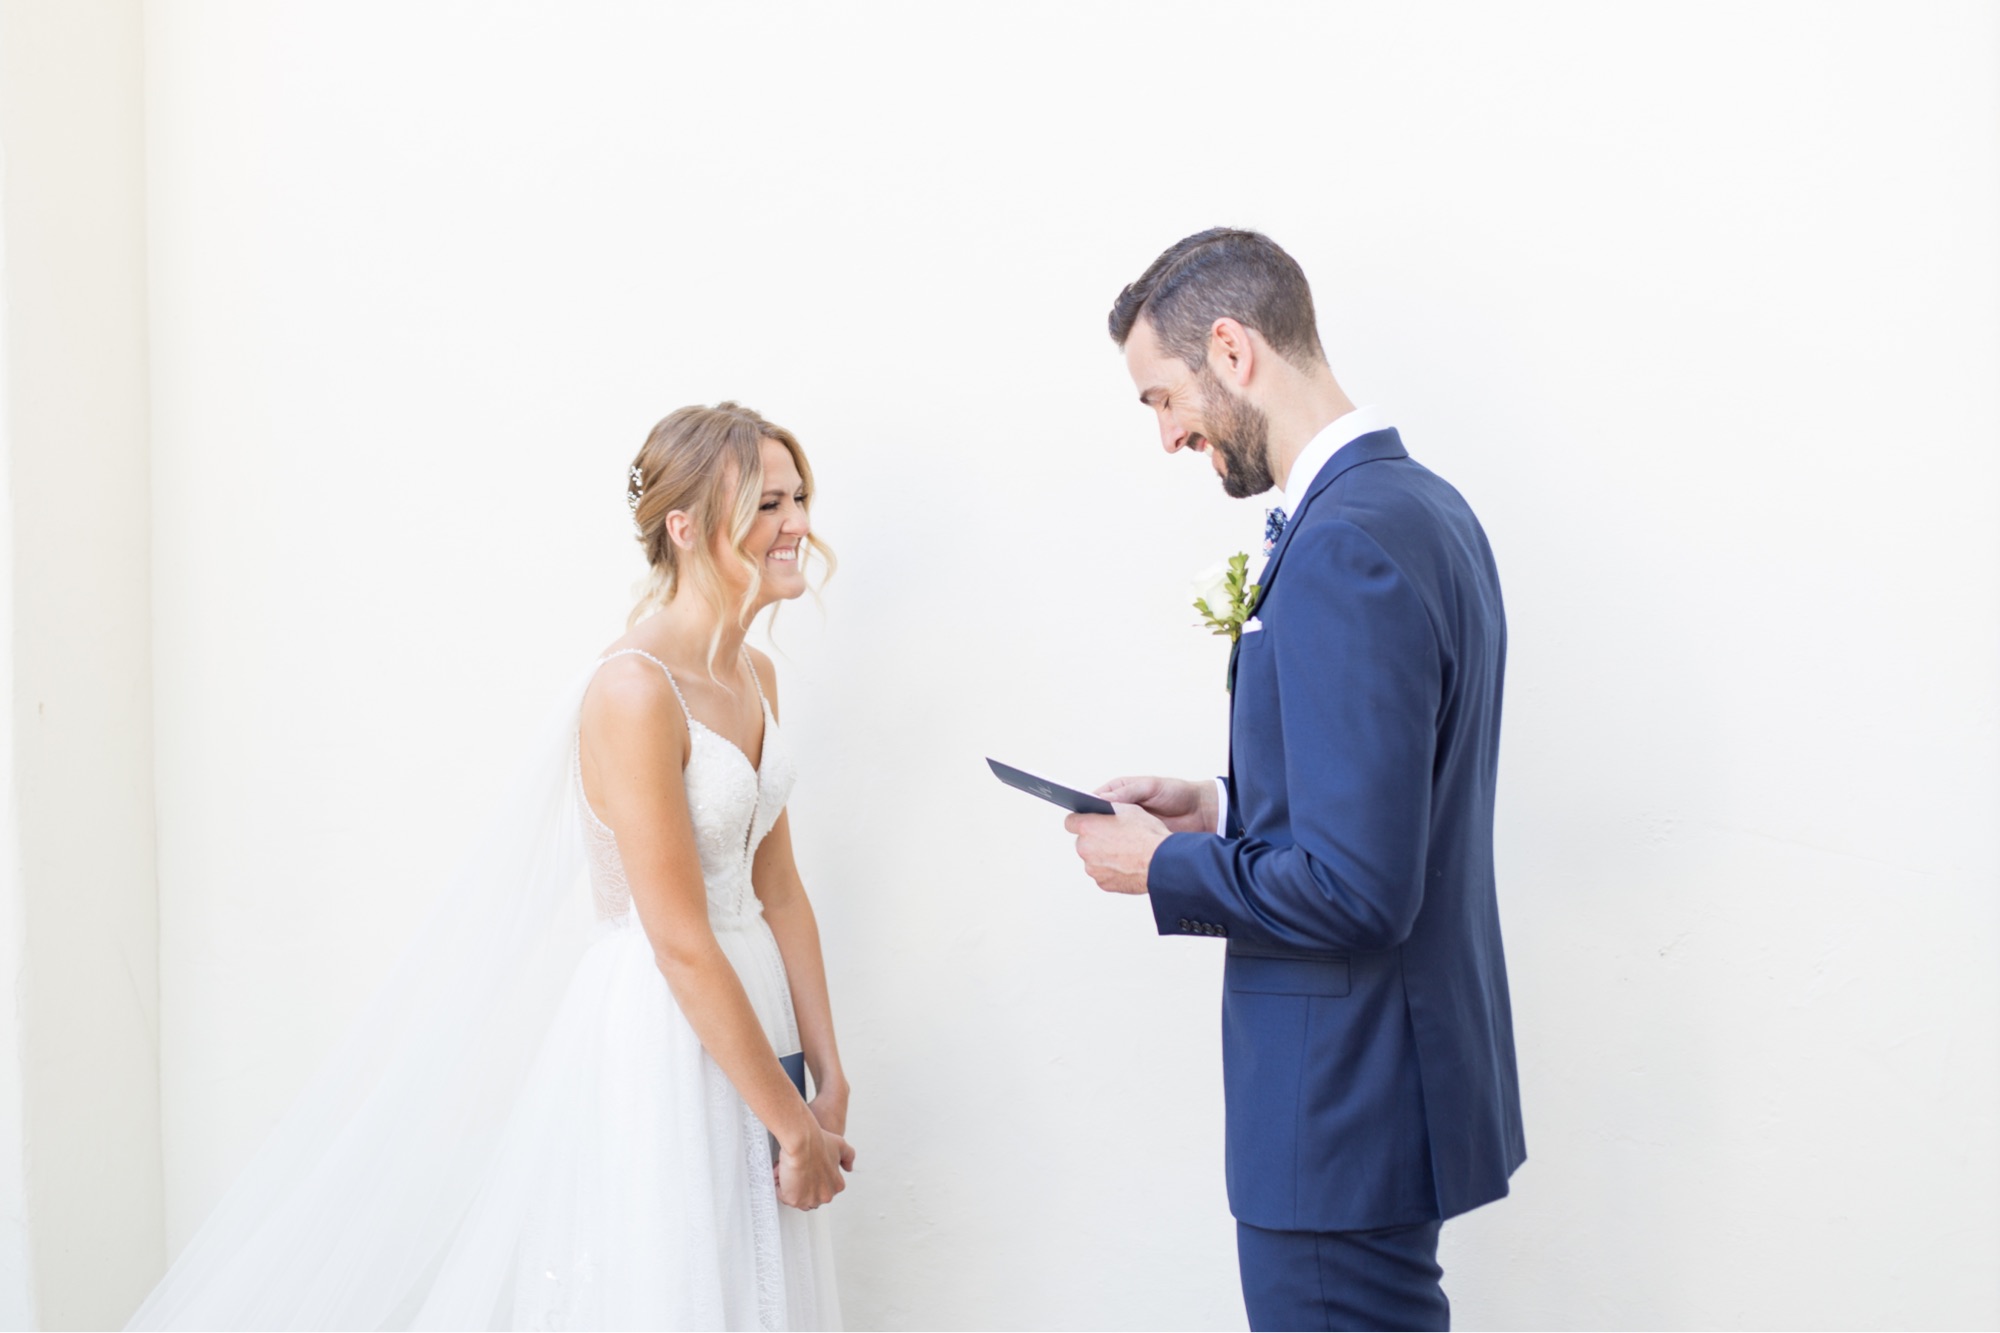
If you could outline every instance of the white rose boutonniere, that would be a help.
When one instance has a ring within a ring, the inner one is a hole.
[[[1204,570],[1196,578],[1193,586],[1194,607],[1213,634],[1226,637],[1234,644],[1240,636],[1243,624],[1250,617],[1260,590],[1250,569],[1250,557],[1245,553],[1239,553]]]

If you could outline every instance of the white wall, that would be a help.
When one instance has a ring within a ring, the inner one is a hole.
[[[152,787],[141,18],[137,0],[8,0],[0,6],[0,147],[4,147],[5,420],[9,675],[4,733],[9,785],[6,921],[16,1064],[0,1080],[19,1086],[23,1217],[32,1260],[32,1315],[44,1328],[116,1325],[144,1294],[163,1261],[157,1049],[158,995]],[[6,1277],[0,1319],[10,1322],[30,1308],[29,1292]]]
[[[15,758],[12,708],[0,709],[0,1328],[26,1328],[35,1324],[33,1266],[26,1192],[27,1147],[22,1060],[22,1004],[26,894],[19,845],[19,780]],[[13,700],[13,508],[11,500],[11,434],[0,436],[0,637],[0,699]],[[6,288],[6,266],[0,262],[0,432],[8,416]],[[0,257],[5,253],[4,161],[0,159]],[[6,39],[6,29],[0,27],[0,43]]]
[[[620,473],[651,422],[675,405],[737,395],[800,433],[823,482],[818,522],[844,559],[825,610],[788,609],[780,628],[785,717],[806,763],[793,820],[824,925],[863,1167],[836,1210],[849,1321],[858,1327],[1198,1327],[1241,1323],[1222,1184],[1215,947],[1153,938],[1143,905],[1096,895],[1051,816],[983,775],[986,752],[1086,782],[1120,771],[1214,772],[1223,761],[1222,646],[1191,628],[1185,577],[1260,530],[1194,460],[1162,458],[1102,327],[1109,300],[1163,245],[1219,220],[1267,228],[1313,276],[1335,370],[1472,500],[1496,544],[1514,630],[1499,852],[1531,1154],[1512,1199],[1446,1228],[1447,1284],[1465,1326],[1971,1325],[2000,1319],[1995,802],[2000,799],[2000,537],[1995,13],[1991,8],[1096,6],[758,8],[253,4],[147,8],[164,1100],[169,1246],[181,1243],[383,969],[555,683],[617,632],[632,576]]]

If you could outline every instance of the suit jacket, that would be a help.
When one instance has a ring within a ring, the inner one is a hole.
[[[1150,898],[1161,933],[1227,936],[1223,1008],[1228,1190],[1233,1214],[1252,1226],[1282,1230],[1359,1230],[1450,1217],[1506,1194],[1509,1176],[1525,1157],[1509,999],[1496,902],[1492,838],[1506,636],[1498,574],[1483,529],[1456,489],[1408,457],[1394,429],[1355,438],[1324,465],[1266,562],[1255,628],[1238,641],[1233,697],[1227,834],[1173,834],[1158,848],[1149,871]]]

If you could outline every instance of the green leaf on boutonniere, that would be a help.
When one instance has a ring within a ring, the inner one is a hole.
[[[1249,554],[1240,552],[1202,572],[1195,581],[1193,606],[1201,618],[1197,627],[1207,627],[1214,636],[1228,638],[1233,646],[1238,642],[1244,624],[1251,616],[1261,593],[1260,585],[1249,582]]]

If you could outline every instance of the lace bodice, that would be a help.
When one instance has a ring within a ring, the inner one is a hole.
[[[706,889],[711,925],[718,930],[739,928],[761,918],[762,906],[753,891],[750,870],[755,851],[782,813],[797,772],[758,680],[764,720],[764,736],[760,766],[754,768],[741,749],[694,718],[671,672],[657,659],[639,649],[623,649],[602,659],[628,654],[642,656],[665,672],[687,720],[691,749],[683,777]],[[590,807],[582,789],[578,735],[576,788],[586,833],[590,877],[597,915],[602,919],[621,920],[631,916],[631,891],[613,833]]]

